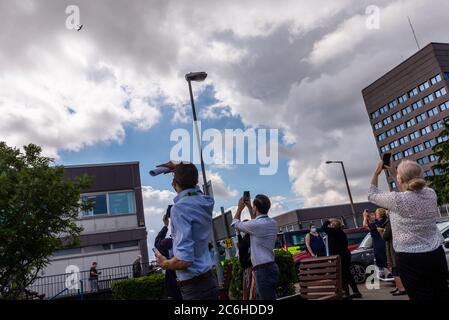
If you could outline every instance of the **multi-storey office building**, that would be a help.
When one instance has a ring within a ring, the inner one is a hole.
[[[148,262],[147,235],[145,225],[139,166],[139,162],[121,163],[89,165],[65,166],[65,179],[72,179],[83,174],[87,174],[93,177],[93,185],[81,197],[83,201],[88,200],[93,203],[92,209],[79,213],[79,217],[76,223],[83,228],[79,241],[79,246],[59,250],[55,252],[51,258],[51,262],[40,275],[47,276],[66,273],[66,266],[73,265],[79,267],[80,271],[89,270],[93,261],[98,262],[98,268],[107,268],[131,265],[136,259],[138,255],[142,255],[142,262]]]
[[[380,155],[388,152],[392,154],[392,161],[397,163],[404,158],[415,160],[423,166],[426,177],[438,174],[432,167],[438,159],[432,152],[432,147],[439,142],[447,140],[449,137],[438,137],[442,130],[444,122],[449,120],[449,44],[437,43],[431,43],[422,49],[361,91],[363,96],[376,141],[378,150]],[[396,188],[394,181],[389,176],[387,179],[391,189]]]

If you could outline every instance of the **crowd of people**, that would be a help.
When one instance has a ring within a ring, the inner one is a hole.
[[[380,271],[380,278],[394,277],[396,288],[391,293],[395,295],[408,295],[410,299],[449,299],[447,265],[443,248],[443,238],[437,227],[437,198],[435,192],[426,185],[421,167],[414,161],[405,160],[400,163],[397,170],[392,166],[386,166],[380,160],[372,177],[368,200],[380,207],[373,214],[367,211],[363,212],[363,226],[368,229],[372,238],[376,265]],[[158,264],[166,270],[166,293],[169,298],[178,300],[217,299],[219,290],[216,274],[212,271],[213,257],[210,253],[211,245],[213,198],[203,193],[198,186],[198,171],[193,164],[186,163],[174,164],[170,162],[163,165],[173,172],[172,186],[177,192],[173,206],[169,207],[164,217],[164,226],[155,240],[155,254]],[[239,201],[235,215],[231,225],[237,230],[239,261],[244,271],[242,287],[244,300],[275,300],[280,270],[275,262],[274,250],[278,229],[276,222],[268,216],[271,204],[270,200],[267,196],[259,194],[251,201],[248,195],[244,195]],[[350,271],[351,257],[344,227],[339,219],[330,219],[322,224],[321,231],[327,235],[327,247],[321,233],[315,225],[310,225],[310,230],[305,239],[305,246],[311,258],[329,255],[340,255],[341,261],[342,279],[344,298],[361,298],[362,296]],[[399,190],[394,192],[383,192],[378,189],[378,177],[383,170],[388,170],[396,180]],[[245,209],[249,210],[250,218],[242,221],[241,216]],[[171,236],[167,238],[169,220],[171,220]]]

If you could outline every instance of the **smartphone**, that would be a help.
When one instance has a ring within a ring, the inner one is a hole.
[[[243,196],[245,200],[246,202],[246,200],[250,200],[250,192],[248,191],[244,191]]]
[[[168,205],[165,216],[168,218],[170,218],[171,210],[171,209],[173,205]]]
[[[384,153],[382,159],[384,164],[384,168],[386,166],[390,166],[391,164],[391,153]]]

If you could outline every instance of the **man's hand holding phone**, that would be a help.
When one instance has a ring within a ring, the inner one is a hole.
[[[164,269],[166,269],[166,264],[167,258],[160,253],[156,248],[152,248],[153,251],[155,255],[157,264],[163,268]]]

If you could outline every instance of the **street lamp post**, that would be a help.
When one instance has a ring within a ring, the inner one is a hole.
[[[337,163],[341,164],[342,169],[344,176],[347,189],[350,201],[351,208],[354,222],[355,227],[357,228],[359,227],[358,224],[356,216],[355,208],[354,207],[352,196],[349,185],[345,169],[343,161],[326,161],[326,164],[330,164]]]
[[[197,144],[199,149],[201,166],[204,188],[204,192],[206,195],[210,195],[207,181],[205,167],[202,154],[202,149],[201,142],[197,120],[197,118],[191,82],[194,81],[204,81],[207,76],[207,72],[191,72],[187,74],[186,73],[185,78],[188,83],[191,103],[193,115],[194,124],[196,133],[197,140]],[[212,222],[212,237],[214,252],[214,261],[217,271],[217,276],[219,284],[222,285],[224,277],[223,272],[221,265],[215,232]]]
[[[202,149],[199,132],[195,107],[194,99],[193,95],[191,81],[204,81],[207,76],[207,72],[192,72],[185,75],[185,78],[188,83],[189,87],[190,97],[191,103],[196,134],[197,140],[197,144],[199,149],[201,166],[202,173],[204,186],[204,193],[209,196],[209,191],[207,187],[207,181],[204,163],[202,153]]]

